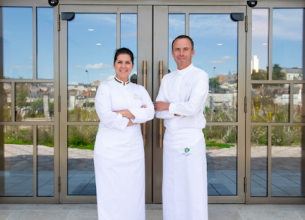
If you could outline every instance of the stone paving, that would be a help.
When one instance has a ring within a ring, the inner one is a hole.
[[[97,209],[96,204],[0,204],[0,220],[55,220],[97,220]],[[233,204],[208,204],[208,210],[209,220],[305,220],[305,205],[283,205],[269,204],[265,205]],[[161,220],[163,219],[162,215],[163,213],[161,204],[146,204],[146,220]]]
[[[4,189],[0,189],[0,196],[32,196],[33,173],[33,146],[29,145],[21,145],[5,144],[5,171],[0,173],[0,178],[4,179]],[[305,171],[301,169],[301,157],[302,153],[300,147],[272,147],[272,196],[302,196],[301,190],[305,183],[301,181],[301,173]],[[237,195],[237,147],[230,148],[216,149],[207,149],[208,177],[208,192],[210,196],[220,196]],[[95,186],[93,156],[94,151],[74,148],[68,148],[68,195],[95,195]],[[252,168],[251,173],[251,196],[267,196],[267,147],[251,147],[251,164]],[[54,148],[38,145],[38,194],[41,196],[53,196],[53,190],[54,181],[53,177],[54,157]]]

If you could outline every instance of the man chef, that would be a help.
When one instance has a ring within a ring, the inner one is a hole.
[[[195,52],[193,40],[189,37],[185,35],[180,35],[172,43],[172,55],[177,65],[177,70],[166,75],[162,80],[159,92],[155,103],[156,117],[164,120],[165,129],[163,160],[163,183],[162,187],[163,203],[163,220],[208,220],[207,199],[207,169],[205,143],[204,136],[202,130],[206,124],[206,120],[203,114],[205,104],[209,91],[209,81],[208,74],[204,71],[196,67],[192,63],[192,58]]]

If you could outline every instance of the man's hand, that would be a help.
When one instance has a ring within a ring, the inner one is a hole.
[[[156,111],[162,111],[169,110],[169,107],[170,103],[162,102],[163,101],[158,101],[154,103],[155,112]]]
[[[138,123],[133,123],[130,119],[127,125],[128,126],[132,126],[137,124]]]

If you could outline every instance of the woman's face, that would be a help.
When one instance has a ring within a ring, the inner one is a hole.
[[[126,54],[121,54],[119,55],[118,55],[117,59],[113,65],[114,69],[115,67],[116,77],[119,79],[123,81],[127,81],[128,79],[128,77],[132,70],[134,66],[131,60],[130,55]]]

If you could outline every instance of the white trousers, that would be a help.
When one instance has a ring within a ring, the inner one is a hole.
[[[205,143],[202,130],[193,131],[189,132],[185,131],[175,131],[166,129],[164,140],[163,163],[163,220],[208,220],[207,197],[207,169]],[[190,149],[186,154],[185,148]]]

